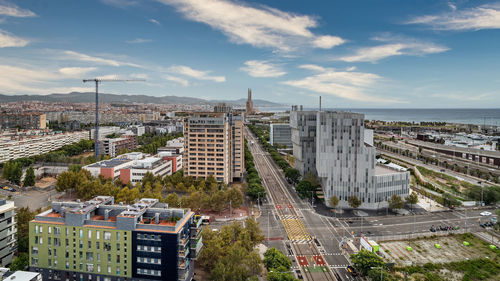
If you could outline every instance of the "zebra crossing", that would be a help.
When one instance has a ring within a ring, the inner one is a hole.
[[[303,223],[300,219],[296,218],[282,218],[281,221],[284,227],[286,232],[289,239],[290,240],[295,243],[306,243],[311,240],[311,237],[305,228],[304,224]]]

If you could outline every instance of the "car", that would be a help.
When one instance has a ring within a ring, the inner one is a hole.
[[[484,211],[479,214],[482,216],[488,216],[492,215],[492,213],[487,211]]]
[[[346,267],[346,269],[351,275],[355,277],[359,275],[358,274],[356,270],[350,265]]]

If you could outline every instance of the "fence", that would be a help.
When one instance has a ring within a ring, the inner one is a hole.
[[[366,236],[366,239],[371,240],[378,241],[376,242],[385,241],[393,241],[402,240],[417,239],[442,236],[447,236],[453,234],[461,234],[466,233],[466,229],[457,229],[459,230],[445,231],[428,232],[416,233],[412,233],[395,235],[373,236]],[[471,231],[470,227],[467,231],[467,232],[471,232]]]

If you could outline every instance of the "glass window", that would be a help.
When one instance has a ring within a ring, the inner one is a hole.
[[[88,238],[91,239],[92,237],[92,235],[91,230],[88,230]]]
[[[104,239],[107,240],[111,240],[111,233],[106,231],[104,233]]]

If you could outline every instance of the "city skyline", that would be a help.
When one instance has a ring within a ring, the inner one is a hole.
[[[491,108],[500,106],[498,68],[500,61],[498,54],[500,19],[500,2],[430,1],[415,3],[400,3],[396,1],[335,3],[290,1],[179,1],[175,0],[139,1],[131,0],[71,1],[53,1],[43,4],[36,1],[2,1],[0,5],[0,68],[3,74],[0,78],[1,93],[10,95],[64,93],[75,91],[93,91],[92,86],[82,84],[81,79],[94,77],[147,79],[145,83],[107,84],[102,87],[104,93],[187,96],[208,99],[236,99],[244,97],[246,88],[253,88],[253,98],[288,104],[303,104],[310,107],[317,105],[317,96],[323,96],[323,107],[421,108],[458,107]]]

